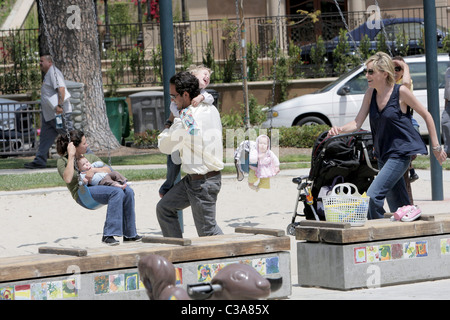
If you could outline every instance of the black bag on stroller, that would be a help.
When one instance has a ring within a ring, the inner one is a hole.
[[[320,204],[322,200],[319,196],[321,188],[331,189],[331,186],[335,183],[347,182],[355,185],[361,194],[366,192],[378,172],[377,167],[377,162],[373,153],[373,142],[371,132],[363,130],[349,134],[344,134],[336,136],[328,136],[328,131],[321,133],[316,140],[312,151],[310,175],[292,179],[294,183],[298,184],[298,197],[292,222],[287,229],[289,234],[293,233],[296,225],[294,217],[302,215],[297,213],[297,205],[301,200],[304,204],[303,214],[307,220],[325,220],[325,216]]]
[[[324,212],[317,212],[317,202],[322,200],[318,197],[321,188],[325,186],[331,186],[335,178],[339,176],[342,177],[344,182],[348,182],[355,185],[360,193],[366,192],[375,177],[377,173],[377,165],[373,153],[373,142],[371,133],[368,131],[360,131],[356,133],[340,135],[331,137],[328,136],[328,131],[324,131],[317,139],[313,148],[310,173],[308,179],[312,181],[311,192],[314,200],[313,205],[320,219],[325,220]],[[311,206],[305,205],[304,213],[307,219],[315,219]]]

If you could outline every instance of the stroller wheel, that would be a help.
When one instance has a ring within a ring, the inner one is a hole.
[[[299,224],[298,222],[294,222],[294,223],[289,224],[287,227],[286,231],[288,235],[290,235],[294,236],[295,234],[295,230],[296,226],[300,225]]]

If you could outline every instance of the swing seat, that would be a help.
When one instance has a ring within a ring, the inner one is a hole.
[[[98,202],[93,199],[88,187],[84,185],[80,185],[78,191],[78,193],[79,199],[83,206],[84,207],[90,210],[94,210],[98,209],[104,205]]]

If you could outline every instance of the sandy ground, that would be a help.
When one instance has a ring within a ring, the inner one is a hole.
[[[53,188],[53,189],[10,192],[0,192],[0,199],[2,210],[0,214],[0,233],[3,239],[0,243],[0,257],[30,254],[37,254],[39,246],[54,246],[86,248],[100,246],[104,221],[106,213],[106,206],[93,211],[82,208],[73,200],[66,188]],[[293,176],[303,173],[307,173],[308,169],[282,171],[277,177],[271,179],[271,189],[262,189],[257,192],[248,187],[246,180],[238,182],[235,176],[224,176],[222,180],[222,188],[218,198],[217,220],[224,233],[233,233],[235,227],[242,226],[274,228],[285,230],[291,219],[297,193],[296,185],[291,182]],[[132,186],[135,192],[136,208],[136,218],[138,233],[142,235],[161,235],[155,212],[156,205],[159,200],[158,190],[163,180],[136,182]],[[185,229],[184,238],[197,237],[189,207],[183,213]]]
[[[75,203],[66,188],[11,192],[0,192],[0,233],[3,237],[0,241],[0,257],[37,254],[39,246],[47,246],[82,248],[87,249],[102,246],[101,239],[106,207],[93,211],[84,209]],[[233,233],[236,227],[243,226],[279,229],[285,230],[291,221],[297,195],[296,185],[291,182],[293,177],[308,173],[309,169],[282,170],[277,177],[271,179],[271,189],[256,192],[248,187],[246,180],[238,182],[235,176],[223,176],[222,187],[218,200],[217,221],[225,233]],[[303,287],[298,285],[297,276],[296,238],[291,237],[291,268],[292,294],[288,299],[293,300],[390,299],[394,300],[410,298],[431,299],[448,299],[450,295],[450,280],[430,281],[372,289],[365,289],[345,291]],[[133,186],[136,196],[136,216],[138,232],[142,235],[161,236],[155,214],[155,207],[159,199],[158,190],[163,180],[136,182]],[[432,201],[430,171],[418,170],[420,179],[412,185],[415,202],[421,207],[424,213],[449,213],[450,195],[445,191],[443,201]],[[184,237],[189,238],[197,237],[190,209],[183,212],[185,230]],[[444,171],[443,190],[450,190],[450,172]]]

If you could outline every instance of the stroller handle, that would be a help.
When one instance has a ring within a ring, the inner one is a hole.
[[[348,137],[359,137],[371,135],[371,132],[366,130],[362,130],[360,131],[354,132],[336,135],[334,136],[328,136],[325,142],[324,141],[322,152],[325,152],[326,149],[329,143],[330,143],[336,139]],[[369,159],[369,157],[366,145],[362,142],[363,150],[367,166],[376,172],[379,172],[379,170],[374,168],[373,167]]]
[[[331,142],[336,139],[348,137],[352,136],[355,137],[360,137],[362,136],[371,135],[371,132],[369,131],[363,130],[361,131],[348,133],[331,136],[328,136],[325,142],[324,143],[323,148],[327,148],[325,147]]]

